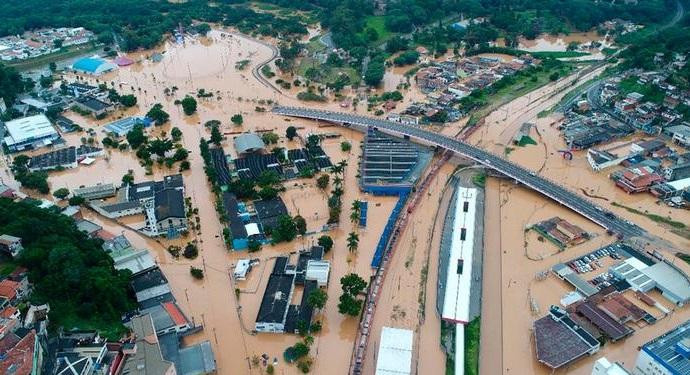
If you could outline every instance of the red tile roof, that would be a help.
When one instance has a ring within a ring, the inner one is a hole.
[[[19,287],[19,283],[8,279],[0,281],[0,296],[7,298],[11,300],[15,298],[17,294]]]
[[[17,310],[17,308],[13,306],[10,306],[4,309],[5,310],[0,311],[0,318],[8,318],[14,315]]]
[[[184,316],[177,305],[171,302],[166,302],[162,304],[164,309],[166,310],[172,319],[176,326],[184,325],[188,323],[187,319]]]
[[[9,369],[12,367],[13,371],[11,373],[14,375],[27,375],[31,373],[33,365],[33,360],[36,337],[35,331],[32,330],[13,347],[6,354],[5,358],[0,363],[0,373],[5,374],[10,373]]]

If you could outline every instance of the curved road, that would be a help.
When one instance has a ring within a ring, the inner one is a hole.
[[[645,235],[645,231],[639,227],[598,206],[592,202],[558,184],[537,175],[536,173],[488,152],[461,141],[415,127],[369,117],[345,113],[312,109],[307,108],[275,106],[273,112],[280,115],[325,121],[349,126],[374,127],[395,134],[411,138],[444,148],[469,158],[487,167],[495,170],[535,190],[568,207],[610,231],[624,237],[632,237]]]
[[[271,57],[268,59],[259,63],[252,68],[252,75],[263,85],[281,94],[282,94],[281,90],[277,88],[274,84],[264,77],[261,73],[261,69],[277,58],[279,55],[279,49],[274,45],[258,39],[249,36],[244,34],[238,33],[230,33],[233,35],[255,42],[264,46],[270,49],[272,53]]]

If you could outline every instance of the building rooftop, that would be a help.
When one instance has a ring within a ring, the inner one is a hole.
[[[288,275],[284,274],[274,274],[270,275],[264,294],[256,320],[257,323],[283,323],[285,320],[288,306],[293,287],[294,279],[294,275]]]
[[[573,322],[565,311],[556,311],[552,308],[549,314],[537,320],[533,323],[537,360],[554,369],[559,368],[578,359],[587,354],[595,352],[599,347],[599,342],[595,339],[586,331]]]
[[[587,319],[613,341],[616,341],[625,337],[633,333],[633,330],[623,324],[620,323],[611,317],[598,307],[591,301],[587,301],[577,306],[576,311]]]
[[[686,374],[690,373],[690,319],[684,323],[647,343],[642,346],[641,350],[647,353],[672,374]]]
[[[35,331],[32,330],[18,341],[12,348],[7,351],[0,362],[0,373],[11,375],[28,375],[32,373],[35,347],[37,338]]]
[[[412,356],[413,342],[414,334],[412,330],[387,327],[383,326],[381,332],[381,337],[378,351],[376,367],[376,375],[394,375],[411,374]]]
[[[87,108],[93,112],[98,112],[109,109],[112,105],[96,98],[91,96],[82,96],[77,99],[76,102]]]
[[[265,145],[261,138],[257,134],[251,133],[245,133],[247,134],[242,134],[234,138],[234,144],[237,154],[241,154],[258,151],[264,149]]]
[[[259,220],[264,230],[268,227],[277,227],[278,219],[281,215],[287,215],[288,213],[287,209],[283,201],[280,197],[276,197],[269,200],[254,201],[254,206]]]
[[[5,139],[5,143],[9,146],[48,137],[57,136],[58,134],[48,118],[44,115],[40,114],[40,115],[31,116],[8,121],[4,123],[7,131]]]
[[[146,272],[136,275],[132,276],[131,283],[132,287],[135,292],[139,292],[155,287],[169,283],[160,269],[157,267]]]
[[[185,218],[185,209],[184,196],[181,191],[174,189],[165,189],[154,194],[156,220],[161,221],[170,218]]]
[[[664,291],[669,291],[683,302],[690,301],[690,281],[679,270],[664,262],[659,262],[641,270],[641,272],[655,282],[657,286]]]
[[[155,331],[152,319],[150,315],[135,316],[129,323],[125,324],[132,330],[135,337],[136,351],[133,355],[127,356],[122,367],[122,374],[161,375],[167,374],[174,363],[163,359],[160,346]]]

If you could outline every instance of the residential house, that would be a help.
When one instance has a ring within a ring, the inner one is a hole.
[[[23,249],[21,242],[21,238],[13,236],[6,234],[2,234],[4,235],[0,235],[0,251],[4,252],[14,258],[18,256]]]

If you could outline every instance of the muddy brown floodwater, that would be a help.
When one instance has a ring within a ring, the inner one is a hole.
[[[256,130],[272,130],[282,136],[288,126],[295,125],[302,136],[311,133],[336,133],[341,137],[325,140],[322,146],[333,161],[347,160],[340,228],[329,232],[336,244],[327,257],[332,263],[328,303],[315,319],[323,321],[323,330],[314,336],[312,374],[345,373],[348,368],[358,319],[345,317],[337,312],[341,276],[354,271],[366,279],[373,274],[369,261],[397,198],[370,196],[359,191],[356,179],[363,134],[322,123],[291,119],[254,111],[268,100],[287,105],[306,105],[294,99],[297,89],[279,94],[252,77],[252,68],[273,56],[270,47],[228,31],[213,30],[207,38],[187,41],[185,45],[168,43],[158,48],[129,55],[137,63],[97,78],[80,76],[83,81],[93,84],[106,83],[124,94],[133,93],[138,97],[138,105],[98,121],[67,112],[79,125],[95,131],[97,144],[105,135],[101,126],[123,116],[144,115],[153,104],[160,102],[171,117],[168,124],[147,131],[155,137],[177,126],[183,133],[183,144],[190,152],[191,169],[183,172],[187,195],[198,210],[201,229],[186,240],[198,240],[201,255],[194,260],[174,259],[165,249],[171,244],[183,244],[185,240],[146,239],[128,227],[132,221],[114,222],[87,211],[84,215],[114,233],[124,232],[135,246],[149,249],[164,272],[183,311],[193,322],[204,325],[203,331],[184,339],[189,343],[210,339],[216,357],[219,374],[262,374],[263,368],[251,368],[251,356],[264,354],[278,358],[277,374],[298,374],[298,369],[282,361],[282,351],[299,340],[295,335],[250,334],[275,256],[310,246],[319,235],[307,236],[286,244],[265,247],[252,255],[261,261],[246,281],[235,284],[228,275],[238,259],[249,257],[246,252],[227,252],[222,240],[222,226],[214,209],[214,196],[206,179],[198,147],[200,138],[211,136],[203,124],[210,120],[220,120],[227,138],[222,145],[228,154],[233,156],[232,133]],[[600,229],[567,210],[521,188],[489,180],[487,185],[486,228],[494,228],[487,238],[485,279],[483,315],[504,323],[487,329],[487,319],[482,322],[482,366],[504,373],[546,373],[535,361],[528,332],[533,317],[526,299],[529,290],[543,313],[567,289],[558,280],[532,281],[534,273],[548,268],[552,263],[610,241]],[[448,205],[442,193],[446,177],[452,172],[452,164],[445,165],[434,180],[398,244],[373,325],[374,331],[367,354],[365,373],[373,373],[377,344],[383,324],[415,329],[415,363],[420,374],[442,374],[445,360],[439,346],[440,326],[434,307],[439,237],[431,232],[434,220]],[[511,151],[510,158],[574,189],[585,188],[606,198],[664,215],[668,209],[643,196],[628,196],[615,189],[605,175],[592,174],[580,154],[571,162],[562,161],[556,151],[563,146],[552,124],[556,118],[537,119],[539,145]],[[551,93],[571,83],[568,77],[514,101],[493,113],[484,127],[469,141],[499,154],[522,122],[535,119],[538,112],[552,105],[560,96]],[[156,165],[149,176],[131,151],[111,150],[92,165],[50,174],[52,189],[111,182],[119,184],[123,175],[132,169],[136,181],[158,179],[177,170]],[[524,226],[557,214],[599,235],[594,240],[539,262],[529,261],[522,246]],[[321,229],[327,218],[327,195],[314,186],[314,179],[289,181],[282,196],[292,216],[299,213],[307,219],[309,231]],[[609,345],[602,352],[614,360],[632,361],[635,346],[663,330],[644,328],[622,345]],[[369,201],[368,227],[359,229],[349,221],[350,203],[356,199]],[[214,95],[210,98],[198,99],[198,113],[186,117],[174,102],[201,89]],[[658,225],[612,207],[614,211],[641,224],[652,233],[664,235],[679,246],[690,247],[687,240],[674,238]],[[386,74],[384,87],[376,92],[396,88],[407,68],[396,68]],[[349,253],[346,248],[347,232],[358,231],[360,240],[357,252]],[[335,101],[318,105],[325,109],[366,112],[365,100],[356,108],[343,108]],[[687,317],[687,309],[655,325],[664,329]],[[4,159],[0,168],[3,182],[17,188]],[[414,86],[405,93],[403,105],[424,97]],[[205,278],[199,282],[188,274],[191,265],[205,269]],[[68,145],[79,145],[85,133],[65,135]],[[465,121],[442,128],[443,134],[456,135]],[[421,319],[419,298],[421,289],[426,291],[425,319]],[[228,119],[238,112],[244,116],[243,126],[233,126]],[[340,151],[340,141],[348,140],[354,145],[349,153]],[[584,373],[591,359],[577,363],[574,373]],[[278,147],[298,147],[299,143],[281,138]],[[164,52],[162,62],[155,63],[147,58],[155,52]],[[234,65],[240,60],[251,60],[245,70],[237,70]],[[427,283],[419,283],[427,261],[429,266]],[[675,219],[688,222],[688,217],[676,212],[669,214]],[[68,81],[78,76],[66,74]],[[242,291],[236,299],[235,287]],[[166,97],[165,88],[174,92]]]
[[[271,50],[266,46],[235,34],[215,30],[202,40],[188,40],[185,45],[168,43],[154,50],[130,54],[136,63],[100,77],[79,76],[81,80],[92,84],[105,83],[124,94],[133,93],[138,97],[138,105],[99,121],[72,113],[66,114],[85,128],[95,130],[95,142],[99,144],[105,135],[101,126],[120,117],[145,114],[154,103],[161,103],[171,117],[168,124],[147,130],[153,136],[169,134],[172,127],[178,127],[183,133],[183,144],[190,152],[191,169],[183,172],[186,194],[199,211],[201,230],[184,240],[149,239],[130,229],[131,221],[115,222],[88,211],[84,215],[114,233],[124,232],[135,246],[149,249],[164,272],[183,311],[195,323],[204,325],[204,331],[184,339],[189,343],[209,339],[213,347],[219,374],[260,374],[264,369],[251,367],[251,356],[265,354],[280,361],[276,369],[278,374],[297,374],[299,369],[282,361],[283,350],[299,340],[296,335],[250,334],[255,319],[271,267],[275,256],[305,248],[316,242],[317,235],[301,238],[287,244],[267,246],[251,256],[261,259],[260,266],[251,272],[249,279],[235,285],[228,275],[237,260],[248,256],[246,252],[227,252],[222,240],[222,226],[215,212],[213,195],[203,170],[203,162],[198,151],[199,139],[211,136],[202,124],[214,118],[222,122],[222,131],[228,135],[223,147],[229,155],[234,155],[231,133],[255,130],[272,130],[283,137],[286,127],[294,124],[302,136],[312,133],[336,133],[341,137],[323,141],[323,147],[334,163],[346,159],[343,207],[340,228],[329,232],[335,242],[334,249],[326,256],[332,263],[328,303],[315,319],[323,321],[323,330],[316,335],[311,353],[313,357],[312,373],[343,373],[347,371],[357,327],[357,319],[342,316],[336,309],[340,292],[339,278],[354,271],[366,279],[372,274],[370,262],[387,218],[396,202],[395,197],[376,197],[361,193],[356,180],[362,135],[355,131],[313,122],[294,120],[255,111],[260,101],[270,100],[289,105],[303,104],[291,97],[279,94],[264,86],[251,75],[252,66],[271,58]],[[132,170],[136,181],[158,179],[165,175],[177,173],[177,167],[154,166],[152,175],[148,175],[131,151],[108,150],[107,156],[99,158],[92,165],[50,174],[51,188],[67,187],[71,188],[98,183],[119,183],[123,175]],[[309,231],[320,229],[327,220],[327,195],[315,187],[313,179],[291,181],[285,184],[288,191],[281,193],[291,215],[299,213],[307,219]],[[195,260],[175,259],[165,250],[171,244],[183,244],[188,240],[198,240],[201,254]],[[188,94],[194,96],[199,88],[214,94],[212,98],[198,99],[198,113],[186,117],[174,102]],[[350,205],[356,199],[369,201],[369,219],[367,228],[358,228],[349,221]],[[358,252],[348,253],[345,239],[351,230],[357,231],[360,238]],[[18,187],[6,168],[8,161],[3,159],[1,171],[4,183]],[[188,273],[191,265],[205,269],[205,278],[199,282]],[[65,135],[67,145],[79,145],[86,133]],[[235,113],[244,114],[243,126],[233,126],[228,119]],[[350,153],[341,152],[339,143],[348,139],[353,145]],[[146,58],[155,52],[164,52],[162,61],[156,64]],[[251,61],[243,71],[236,70],[235,64],[244,58]],[[299,147],[298,143],[281,139],[278,146]],[[336,110],[341,108],[334,102],[323,106]],[[166,97],[164,90],[174,88],[174,94]],[[65,74],[67,80],[76,80],[75,74]],[[235,299],[235,286],[241,290],[239,299]]]
[[[545,314],[551,304],[558,304],[562,295],[571,290],[564,282],[550,275],[546,280],[536,281],[535,274],[548,270],[556,263],[572,259],[615,240],[602,229],[566,208],[511,182],[489,179],[486,186],[485,245],[481,345],[480,364],[483,372],[494,374],[549,374],[550,370],[535,360],[531,329],[533,320]],[[671,246],[657,248],[669,258],[675,250],[690,251],[690,240],[671,233],[669,229],[610,204],[614,202],[683,222],[690,222],[690,211],[672,209],[660,204],[649,194],[628,195],[616,187],[608,177],[611,170],[598,173],[593,172],[587,163],[584,152],[575,152],[572,162],[563,159],[559,151],[566,148],[557,128],[560,118],[556,115],[537,119],[538,113],[555,105],[566,92],[559,89],[568,85],[572,78],[565,78],[509,103],[490,114],[482,128],[471,136],[470,142],[522,165],[581,194],[596,196],[596,203],[638,224],[649,232],[666,240]],[[584,359],[554,373],[559,374],[590,374],[593,361],[602,356],[622,363],[631,368],[637,355],[636,347],[690,318],[689,308],[681,308],[652,326],[637,328],[635,335],[619,343],[609,343],[593,357]],[[524,230],[531,224],[557,215],[596,235],[592,240],[557,253],[549,245],[538,241]],[[524,121],[537,124],[530,134],[539,144],[519,148],[511,144],[512,138]],[[661,311],[641,305],[654,316],[661,317]],[[663,297],[655,296],[657,300],[671,308]],[[591,78],[593,74],[581,78],[581,82]],[[449,135],[456,130],[444,129]],[[639,302],[634,297],[629,299],[635,303]],[[687,270],[688,266],[675,262]],[[636,135],[626,141],[640,138]],[[594,271],[588,278],[595,277]]]

